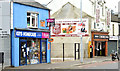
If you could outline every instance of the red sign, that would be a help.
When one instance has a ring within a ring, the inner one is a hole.
[[[108,9],[107,16],[107,25],[110,25],[110,11]]]
[[[49,38],[49,33],[43,32],[42,33],[42,38]]]
[[[56,34],[60,34],[61,32],[61,24],[55,24],[55,27],[52,28],[52,33]]]
[[[99,23],[100,21],[100,9],[96,9],[96,23]]]
[[[51,23],[55,22],[55,19],[47,19],[48,24],[49,23]]]

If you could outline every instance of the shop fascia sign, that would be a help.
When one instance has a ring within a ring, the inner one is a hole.
[[[109,36],[109,40],[118,40],[118,36]]]
[[[94,35],[94,39],[109,39],[109,36],[107,35]]]
[[[34,38],[49,38],[49,33],[45,32],[38,32],[28,31],[24,31],[16,30],[15,32],[15,36],[18,37],[27,37],[31,38],[29,37]]]

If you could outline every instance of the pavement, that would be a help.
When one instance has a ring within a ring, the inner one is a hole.
[[[111,61],[111,57],[110,56],[104,57],[103,57],[99,56],[101,57],[88,58],[84,58],[83,62],[81,64],[80,60],[65,60],[63,63],[62,61],[56,62],[53,60],[55,62],[48,63],[50,64],[45,63],[30,65],[28,65],[16,67],[5,67],[5,69],[65,69],[69,68],[73,66],[80,66],[89,64],[103,62],[107,61]]]

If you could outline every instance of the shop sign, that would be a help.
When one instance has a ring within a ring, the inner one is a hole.
[[[45,20],[40,20],[41,27],[45,27]]]
[[[47,24],[48,28],[50,26],[55,26],[55,18],[50,18],[48,19],[47,20]]]
[[[50,50],[50,43],[48,43],[48,50]]]
[[[53,42],[55,40],[53,38],[49,38],[48,40],[49,42]]]
[[[55,21],[54,17],[53,19],[47,19],[47,22],[51,23],[55,22]]]
[[[51,36],[58,36],[56,37],[60,36],[64,37],[62,36],[67,37],[78,37],[78,33],[80,35],[87,35],[89,33],[88,28],[88,19],[82,19],[82,23],[80,19],[56,19],[55,22],[55,26],[53,27],[51,27]]]
[[[5,30],[0,30],[0,38],[8,38],[9,35],[7,31]]]
[[[111,16],[111,10],[108,9],[107,14],[107,27],[110,28]]]
[[[40,32],[36,32],[28,31],[24,31],[16,30],[15,35],[17,37],[25,37],[38,38],[42,38],[42,33]]]
[[[109,40],[118,40],[118,36],[109,36]]]
[[[109,36],[107,35],[94,35],[94,39],[109,39]]]
[[[43,32],[42,33],[42,38],[49,38],[49,33]]]
[[[97,6],[96,11],[96,23],[99,23],[100,21],[100,10],[99,6]]]

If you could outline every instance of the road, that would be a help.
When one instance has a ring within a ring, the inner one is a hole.
[[[63,68],[59,68],[62,69],[118,69],[118,66],[120,69],[120,62],[119,60],[119,64],[117,60],[116,61],[111,61],[101,62],[89,64],[83,65],[74,65],[70,67],[65,68],[67,67]]]

